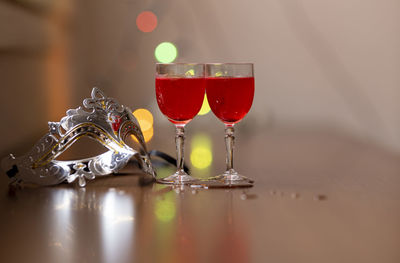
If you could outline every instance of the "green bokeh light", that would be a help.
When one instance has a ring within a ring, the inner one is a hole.
[[[163,222],[168,222],[172,220],[175,216],[176,212],[175,204],[170,200],[167,199],[163,200],[158,200],[155,204],[155,211],[154,211],[157,218],[159,220]]]
[[[166,194],[165,194],[162,199],[160,199],[156,200],[154,210],[155,215],[158,220],[162,223],[167,223],[174,219],[176,214],[176,206],[174,202],[174,195],[170,192]],[[157,170],[157,175],[161,178],[168,176],[174,173],[175,169],[171,166],[165,166],[167,167],[162,167],[158,169]],[[157,190],[161,190],[166,186],[162,186]],[[157,185],[155,186],[161,186],[159,185],[155,184]]]
[[[177,55],[177,49],[173,43],[169,42],[162,42],[155,48],[155,52],[154,53],[156,60],[161,63],[170,63],[174,61],[176,59]]]

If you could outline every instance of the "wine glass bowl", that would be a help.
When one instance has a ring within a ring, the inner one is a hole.
[[[174,124],[186,124],[197,115],[202,105],[204,96],[204,91],[205,89],[203,76],[194,75],[195,73],[200,74],[200,72],[189,69],[185,70],[186,67],[190,68],[190,66],[180,65],[173,65],[176,71],[182,71],[185,75],[170,74],[166,73],[157,75],[156,80],[156,92],[157,102],[162,113]],[[156,65],[160,68],[166,67],[165,65],[160,64]]]
[[[235,78],[229,77],[207,77],[207,99],[214,114],[223,122],[227,124],[233,124],[237,123],[243,119],[250,109],[252,104],[254,93],[254,78],[250,77],[239,77]]]

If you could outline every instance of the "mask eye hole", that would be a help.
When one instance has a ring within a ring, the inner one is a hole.
[[[56,158],[59,161],[69,161],[79,159],[84,159],[93,157],[104,153],[108,151],[108,150],[105,146],[98,142],[88,137],[82,137],[82,138],[74,142],[72,145]]]

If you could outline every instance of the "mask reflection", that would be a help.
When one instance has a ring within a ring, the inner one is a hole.
[[[101,220],[101,238],[103,247],[102,251],[105,262],[114,262],[116,258],[122,261],[127,261],[129,257],[130,248],[134,246],[133,238],[134,236],[134,205],[132,201],[132,196],[126,196],[122,191],[111,190],[105,194],[102,200],[102,207],[101,211],[102,215]]]
[[[135,228],[135,207],[133,195],[127,195],[124,191],[111,188],[107,192],[83,189],[55,189],[53,199],[55,214],[55,218],[51,233],[52,239],[50,246],[55,247],[54,252],[54,258],[58,258],[61,256],[71,262],[77,260],[75,256],[79,254],[84,258],[94,258],[99,257],[104,259],[104,262],[125,261],[132,257],[132,247],[134,246]]]

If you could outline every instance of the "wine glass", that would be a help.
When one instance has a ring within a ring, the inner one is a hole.
[[[226,158],[226,170],[223,174],[213,178],[222,181],[226,184],[244,185],[253,183],[253,180],[239,174],[234,170],[233,165],[234,131],[234,125],[243,119],[250,109],[253,101],[254,93],[254,84],[253,63],[214,63],[205,65],[206,93],[208,101],[212,111],[225,125],[225,139],[227,155]]]
[[[201,108],[204,99],[205,93],[204,64],[186,63],[172,63],[164,64],[160,63],[156,65],[156,74],[155,85],[157,102],[161,112],[176,126],[176,134],[175,138],[177,155],[177,170],[173,175],[157,180],[161,183],[172,184],[189,184],[198,181],[198,180],[188,175],[184,170],[184,126],[188,123],[195,117]]]

